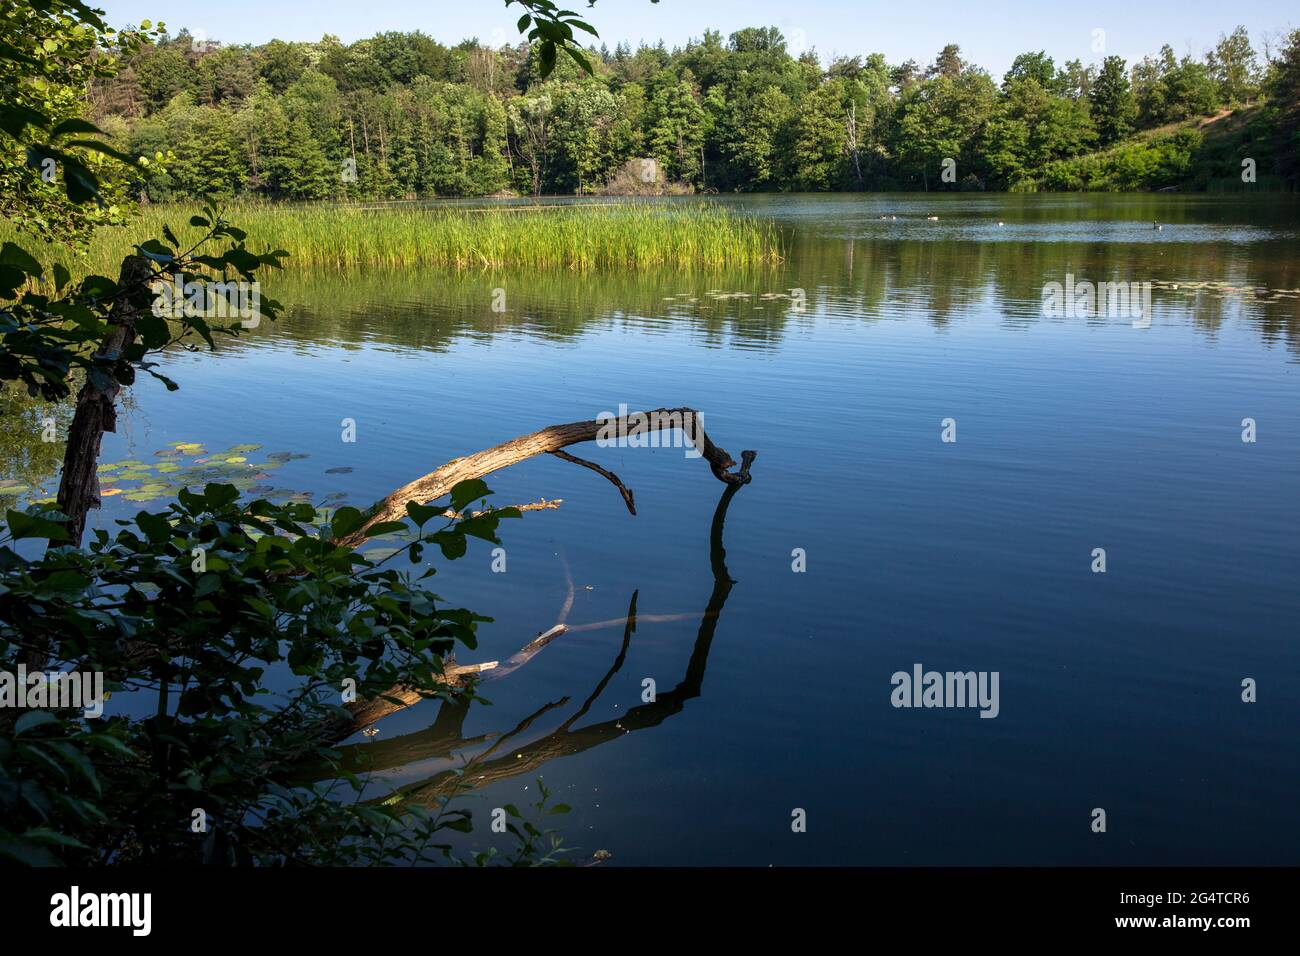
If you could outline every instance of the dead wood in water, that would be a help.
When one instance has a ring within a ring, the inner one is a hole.
[[[597,471],[617,486],[631,514],[636,514],[631,490],[613,473],[560,450],[569,445],[595,440],[603,435],[630,436],[679,426],[709,465],[714,475],[728,486],[719,515],[725,515],[725,504],[740,486],[750,481],[750,469],[757,453],[751,450],[743,451],[738,471],[730,471],[736,464],[725,450],[713,444],[705,432],[698,412],[688,408],[658,410],[609,419],[554,426],[512,440],[467,457],[457,459],[395,491],[372,508],[363,527],[338,542],[355,547],[365,538],[365,529],[379,522],[404,518],[406,502],[424,503],[444,496],[458,482],[477,478],[539,454],[549,453]],[[506,676],[532,659],[546,644],[567,631],[565,620],[573,602],[574,590],[566,562],[567,598],[556,625],[522,648],[503,664],[495,661],[471,665],[457,665],[449,661],[443,675],[443,687],[460,688],[473,678],[493,679]],[[331,728],[331,739],[339,741],[428,696],[432,690],[398,686],[374,699],[356,702],[347,706],[351,718]],[[720,528],[714,528],[715,537],[720,539]]]
[[[714,582],[683,677],[672,690],[658,692],[654,701],[634,706],[620,716],[581,727],[577,726],[625,663],[636,626],[650,618],[637,612],[637,593],[633,593],[625,621],[622,645],[610,668],[581,706],[554,730],[528,742],[517,742],[540,716],[565,704],[565,700],[546,704],[513,729],[493,739],[492,744],[457,767],[440,770],[424,781],[403,786],[375,801],[437,806],[446,798],[521,775],[533,775],[552,760],[577,754],[636,731],[656,726],[683,710],[689,701],[701,695],[711,647],[722,611],[735,582],[728,571],[723,540],[727,511],[739,484],[725,488],[714,514],[710,530],[710,564]],[[410,763],[428,759],[448,759],[474,745],[459,736],[459,725],[440,720],[444,710],[456,707],[445,701],[435,723],[443,732],[426,731],[401,737],[383,744],[363,743],[343,748],[350,767],[373,770],[390,769],[400,759]],[[747,464],[751,463],[753,453],[746,452]]]
[[[353,547],[365,541],[367,529],[378,523],[405,519],[407,503],[427,504],[448,495],[456,484],[482,477],[541,454],[558,452],[569,446],[595,440],[611,434],[623,439],[671,429],[681,429],[691,444],[708,463],[715,477],[726,484],[744,484],[750,480],[747,463],[733,473],[736,463],[725,450],[714,444],[705,432],[700,412],[684,407],[672,409],[663,408],[616,418],[602,419],[550,426],[452,461],[396,490],[372,506],[362,526],[337,542]],[[630,511],[635,514],[631,493],[612,472],[578,459],[578,463],[601,473],[619,488]],[[562,456],[572,461],[575,457],[567,454]]]

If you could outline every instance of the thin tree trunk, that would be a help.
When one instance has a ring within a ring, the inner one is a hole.
[[[66,525],[72,544],[80,545],[88,511],[100,505],[97,471],[103,433],[116,431],[116,401],[121,387],[111,376],[104,387],[97,385],[94,377],[88,377],[78,395],[74,417],[69,430],[57,500],[59,508],[69,519]],[[115,362],[134,341],[138,310],[124,294],[110,312],[111,328],[96,354],[97,359]],[[151,272],[147,259],[133,255],[124,260],[118,284],[125,289],[138,287],[149,281]]]

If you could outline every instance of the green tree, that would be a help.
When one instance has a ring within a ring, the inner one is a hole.
[[[1278,171],[1293,187],[1300,186],[1300,30],[1293,30],[1288,36],[1279,57],[1272,65],[1266,88],[1269,99],[1267,110],[1272,131],[1271,144],[1277,157]]]
[[[721,151],[725,164],[722,176],[723,185],[733,189],[758,190],[783,188],[783,165],[785,160],[782,138],[795,113],[790,98],[776,86],[768,86],[757,94],[734,106],[729,112],[724,109],[718,127],[723,137]],[[714,97],[712,102],[718,102],[720,98]]]
[[[697,182],[701,171],[701,150],[703,139],[704,112],[695,91],[689,71],[684,71],[683,78],[676,83],[664,82],[652,94],[648,112],[648,146],[670,179],[688,182]]]
[[[957,178],[961,179],[978,167],[978,158],[974,148],[985,125],[992,119],[998,91],[986,72],[969,68],[958,77],[947,76],[940,68],[934,75],[917,83],[900,94],[890,146],[900,173],[914,182],[919,181],[925,189],[941,185],[944,160],[951,159],[956,165]]]
[[[257,51],[257,70],[259,75],[268,82],[273,92],[277,94],[283,93],[290,85],[300,78],[310,65],[310,58],[303,44],[287,42],[273,39]]]
[[[18,0],[8,0],[0,5],[0,193],[0,214],[45,240],[84,241],[97,225],[120,221],[127,199],[125,190],[131,176],[117,159],[129,159],[97,140],[100,131],[86,119],[86,90],[94,81],[113,76],[121,62],[156,36],[147,20],[139,31],[114,32],[95,12],[56,0],[38,6]],[[85,204],[94,196],[98,204]]]
[[[793,181],[795,188],[808,191],[818,191],[844,188],[850,182],[849,117],[853,102],[852,88],[848,80],[832,79],[804,98],[794,126]]]
[[[1215,49],[1209,54],[1208,61],[1212,77],[1218,85],[1218,96],[1221,101],[1230,105],[1248,105],[1258,91],[1258,67],[1256,55],[1244,26],[1238,26],[1230,36],[1222,36]]]
[[[1125,61],[1117,56],[1107,56],[1103,62],[1090,91],[1089,99],[1093,121],[1096,127],[1099,146],[1107,146],[1121,139],[1131,131],[1135,115],[1135,106]]]

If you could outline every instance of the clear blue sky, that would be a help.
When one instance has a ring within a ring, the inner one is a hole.
[[[892,63],[912,58],[925,65],[946,42],[958,42],[965,57],[1000,76],[1020,51],[1044,49],[1060,62],[1077,57],[1088,63],[1102,57],[1093,50],[1095,29],[1105,30],[1105,51],[1133,61],[1169,42],[1178,54],[1203,52],[1240,23],[1247,27],[1258,51],[1264,32],[1280,33],[1300,25],[1296,3],[1271,0],[1228,3],[1205,0],[1104,0],[1068,4],[1055,0],[673,0],[600,0],[588,11],[585,0],[569,0],[593,24],[611,49],[619,42],[665,41],[671,48],[711,28],[727,34],[743,26],[778,26],[792,44],[814,47],[823,57],[883,52]],[[104,7],[114,25],[162,19],[173,34],[184,26],[226,43],[262,43],[271,39],[316,40],[328,32],[348,42],[388,30],[420,30],[447,44],[473,36],[492,44],[517,41],[518,5],[507,8],[502,0],[234,0],[194,3],[185,0],[91,0],[91,5]]]

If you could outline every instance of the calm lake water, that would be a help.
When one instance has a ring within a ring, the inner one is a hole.
[[[537,775],[572,812],[548,818],[582,859],[606,849],[616,864],[1300,864],[1300,588],[1300,205],[1285,197],[910,196],[788,196],[722,200],[781,223],[789,250],[783,266],[733,274],[370,274],[279,281],[267,291],[289,306],[283,319],[214,354],[174,355],[164,363],[179,393],[143,381],[104,461],[145,460],[174,441],[302,453],[277,471],[273,484],[361,505],[457,456],[538,428],[618,410],[687,405],[701,410],[711,438],[733,454],[755,448],[754,480],[728,501],[723,535],[713,533],[723,486],[679,448],[571,449],[615,471],[637,492],[637,518],[599,475],[547,456],[488,478],[499,505],[561,497],[563,506],[502,525],[509,570],[493,574],[490,544],[440,568],[435,588],[448,601],[495,617],[461,661],[504,659],[557,620],[573,577],[572,629],[511,675],[482,687],[493,705],[441,713],[430,703],[385,720],[374,742],[377,794],[407,786],[415,800],[440,792],[448,768],[466,763],[476,847],[510,844],[486,830],[492,807],[533,802]],[[891,674],[923,670],[998,672],[999,710],[892,707]],[[1077,280],[1152,282],[1150,321],[1125,316],[1044,317],[1043,285]],[[91,523],[103,527],[134,504],[116,498]],[[341,442],[341,419],[356,420],[356,443]],[[1093,808],[1106,809],[1107,833],[1092,833]],[[1257,703],[1242,702],[1244,679],[1257,681]],[[794,809],[806,811],[807,833],[791,832]],[[492,311],[493,289],[505,289],[506,312]],[[944,419],[955,420],[956,442],[941,441]],[[645,679],[655,680],[657,701],[642,703]],[[1096,548],[1105,549],[1106,573],[1092,572]],[[1242,441],[1245,418],[1254,419],[1258,440]],[[635,594],[636,630],[623,626]]]

